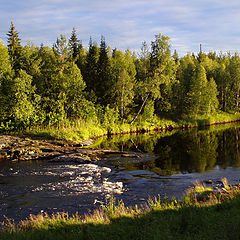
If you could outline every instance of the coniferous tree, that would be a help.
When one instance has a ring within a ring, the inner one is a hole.
[[[98,62],[97,63],[97,68],[98,80],[96,83],[96,90],[95,92],[98,99],[98,102],[105,106],[110,103],[111,95],[109,91],[111,87],[112,82],[111,69],[111,65],[106,43],[104,38],[102,35],[101,40],[100,49]]]
[[[98,69],[97,65],[99,58],[99,49],[96,42],[93,43],[91,38],[90,37],[89,48],[88,53],[86,57],[86,65],[84,75],[84,79],[86,83],[87,87],[87,90],[91,95],[93,99],[95,95],[96,97],[96,93],[98,90]]]
[[[15,27],[12,21],[11,24],[10,29],[7,35],[8,37],[8,49],[12,66],[13,70],[18,71],[21,69],[22,51],[22,47],[20,41],[19,35],[17,31],[16,32]]]
[[[82,43],[81,45],[80,40],[78,40],[76,32],[76,30],[77,29],[73,28],[72,33],[70,38],[69,43],[70,48],[73,61],[75,61],[77,57],[79,52],[79,48],[83,47],[82,46]]]

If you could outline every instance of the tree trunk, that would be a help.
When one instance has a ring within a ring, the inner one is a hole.
[[[149,92],[143,102],[138,112],[131,122],[129,123],[131,124],[136,120],[142,111],[142,110],[148,99],[150,95],[150,92]]]

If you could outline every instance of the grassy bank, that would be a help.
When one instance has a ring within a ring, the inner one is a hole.
[[[114,199],[110,200],[92,215],[81,217],[77,215],[71,216],[67,214],[58,214],[51,217],[43,214],[36,216],[31,216],[29,220],[21,222],[17,227],[9,221],[1,226],[5,229],[0,232],[0,239],[50,239],[96,239],[100,240],[121,239],[152,239],[223,239],[240,239],[240,186],[229,186],[225,184],[224,192],[221,193],[213,192],[211,188],[205,188],[199,185],[192,190],[180,201],[173,200],[171,201],[157,199],[149,200],[145,206],[131,208],[125,207],[122,202],[115,203]]]
[[[123,133],[142,132],[156,130],[161,130],[183,128],[185,129],[202,126],[207,126],[215,124],[225,123],[239,121],[240,119],[240,114],[234,114],[220,113],[213,116],[199,116],[190,118],[173,120],[169,119],[160,119],[156,117],[150,121],[139,121],[131,125],[127,123],[118,122],[116,123],[102,124],[95,122],[76,121],[72,123],[67,122],[63,122],[53,126],[36,126],[29,128],[24,133],[31,136],[38,136],[49,139],[67,140],[80,142],[91,137],[104,136],[102,135]]]

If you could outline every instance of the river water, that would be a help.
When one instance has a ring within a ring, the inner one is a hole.
[[[26,218],[31,214],[37,214],[44,211],[50,214],[58,212],[64,212],[84,214],[90,212],[97,207],[111,195],[123,200],[126,205],[132,205],[144,203],[151,197],[156,196],[172,198],[181,198],[189,187],[196,181],[205,182],[211,180],[214,184],[226,177],[230,184],[240,183],[240,144],[239,125],[225,125],[203,129],[183,130],[136,135],[120,135],[109,138],[101,138],[96,141],[94,148],[103,148],[112,149],[116,151],[105,155],[103,159],[93,164],[57,163],[44,161],[12,162],[0,162],[0,221],[4,221],[6,217],[19,221]]]

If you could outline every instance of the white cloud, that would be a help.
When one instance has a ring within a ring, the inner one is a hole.
[[[16,0],[8,1],[3,0],[2,8],[0,10],[0,37],[6,40],[6,34],[9,28],[10,21],[13,20],[24,42],[31,38],[36,44],[44,43],[52,45],[61,32],[69,37],[73,27],[76,27],[79,37],[87,45],[90,35],[95,40],[99,41],[102,33],[111,47],[116,47],[122,49],[130,48],[133,50],[140,49],[141,43],[145,40],[150,43],[154,38],[155,34],[161,33],[170,37],[173,49],[176,48],[179,53],[184,54],[187,52],[198,51],[200,42],[208,49],[239,49],[240,27],[239,29],[240,17],[239,12],[240,8],[240,4],[239,0],[233,0],[229,1],[221,0],[155,0],[92,0],[88,1],[84,0],[38,0],[21,1]],[[9,9],[14,9],[12,16],[9,13]]]

